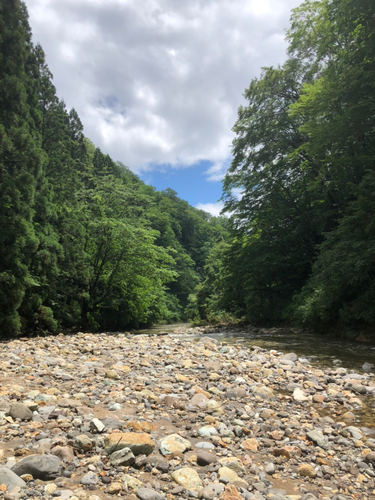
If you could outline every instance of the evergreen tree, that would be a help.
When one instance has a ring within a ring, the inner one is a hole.
[[[29,104],[34,98],[27,93],[33,88],[26,70],[32,51],[28,21],[25,6],[17,0],[11,0],[2,3],[0,14],[0,112],[0,292],[0,328],[4,334],[20,333],[21,323],[18,311],[27,290],[32,286],[39,286],[30,269],[30,265],[39,243],[35,230],[34,219],[36,186],[42,175],[45,156],[39,146],[39,139],[30,111]]]

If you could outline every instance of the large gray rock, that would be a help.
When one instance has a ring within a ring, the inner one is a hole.
[[[33,415],[32,411],[25,405],[21,403],[15,403],[10,406],[9,413],[9,415],[14,419],[18,418],[25,421],[31,420],[31,419]]]
[[[26,485],[25,481],[24,481],[16,474],[10,469],[6,467],[0,467],[0,484],[3,484],[7,486],[7,490],[11,490],[16,487],[24,488]]]
[[[61,459],[54,455],[33,455],[25,458],[12,467],[12,471],[19,476],[26,474],[31,474],[34,479],[38,479],[46,481],[48,480],[52,480],[61,475]]]

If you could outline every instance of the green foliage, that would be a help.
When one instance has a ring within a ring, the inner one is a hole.
[[[1,2],[0,17],[0,327],[2,335],[15,335],[23,333],[57,331],[61,328],[117,330],[162,321],[178,321],[183,318],[189,295],[202,278],[205,259],[210,245],[220,234],[221,224],[207,214],[191,207],[171,190],[160,193],[145,184],[125,166],[104,154],[83,136],[83,127],[76,110],[66,110],[65,103],[58,98],[42,47],[32,45],[25,4],[17,0]]]
[[[254,79],[245,93],[247,106],[239,108],[238,119],[234,127],[233,161],[224,181],[225,210],[230,214],[231,230],[227,248],[218,259],[222,262],[221,296],[216,302],[226,310],[259,322],[279,322],[294,318],[300,322],[311,325],[365,323],[374,325],[373,223],[375,206],[373,202],[375,143],[375,26],[373,2],[349,0],[306,0],[293,13],[287,38],[289,42],[289,58],[282,68],[264,68],[260,79]],[[216,295],[206,279],[197,294],[206,305]]]
[[[322,324],[375,324],[375,221],[374,217],[375,209],[375,183],[374,172],[370,171],[364,178],[357,191],[357,199],[349,204],[346,214],[341,218],[337,228],[328,234],[324,242],[320,247],[319,257],[314,265],[312,277],[308,281],[301,294],[296,300],[296,308],[295,317],[299,321],[310,326],[318,326]]]

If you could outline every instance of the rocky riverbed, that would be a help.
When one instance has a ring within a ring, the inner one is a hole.
[[[184,335],[77,334],[14,340],[0,344],[0,461],[0,495],[5,499],[101,500],[120,497],[136,500],[178,500],[187,498],[209,500],[316,500],[375,499],[375,428],[364,427],[357,420],[357,411],[375,395],[375,379],[371,372],[351,373],[343,367],[320,368],[293,353],[268,350],[252,345],[221,343],[203,333],[198,339]],[[202,328],[176,332],[202,334]]]

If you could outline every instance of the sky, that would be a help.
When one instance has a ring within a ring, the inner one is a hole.
[[[75,107],[82,121],[85,135],[106,154],[126,165],[143,180],[160,190],[170,188],[192,205],[219,216],[221,207],[222,179],[231,161],[232,126],[236,123],[238,106],[246,104],[243,94],[253,78],[260,76],[261,67],[282,64],[286,58],[285,31],[288,27],[291,9],[297,6],[302,0],[26,0],[34,42],[42,45],[60,99],[64,99],[68,108]]]

